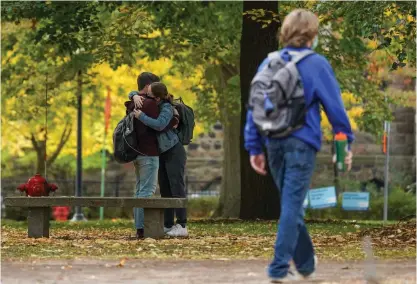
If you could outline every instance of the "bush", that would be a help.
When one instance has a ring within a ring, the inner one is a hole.
[[[191,218],[208,218],[212,216],[218,205],[219,199],[219,197],[215,197],[211,196],[212,197],[206,197],[192,198],[188,199],[188,205],[187,210],[188,208],[188,217]]]
[[[379,220],[383,219],[383,210],[384,200],[383,193],[377,192],[373,187],[368,190],[370,193],[370,208],[366,211],[345,211],[342,207],[342,194],[338,198],[338,202],[336,207],[324,209],[314,209],[308,208],[306,211],[306,218],[313,219],[317,218],[332,219],[345,219],[368,220]],[[401,187],[394,187],[389,194],[388,199],[388,220],[398,220],[405,217],[416,214],[416,197],[414,194],[405,192]]]

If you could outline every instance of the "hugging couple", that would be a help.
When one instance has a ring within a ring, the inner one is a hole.
[[[186,198],[184,174],[186,161],[186,152],[175,131],[179,122],[179,115],[173,105],[173,96],[169,94],[167,88],[154,73],[144,72],[139,75],[137,81],[139,91],[133,91],[129,93],[129,101],[125,103],[127,113],[131,113],[135,116],[134,125],[138,146],[136,150],[139,154],[133,162],[135,167],[136,181],[136,197],[141,198],[151,197],[155,193],[158,179],[162,198]],[[185,208],[173,209],[169,208],[164,210],[164,232],[168,235],[174,237],[184,237],[189,235],[186,227],[187,215]],[[144,237],[144,208],[134,208],[134,216],[136,231],[136,236],[139,240]],[[178,219],[174,225],[174,213]]]

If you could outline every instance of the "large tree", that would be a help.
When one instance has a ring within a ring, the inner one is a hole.
[[[241,99],[241,105],[245,106],[248,102],[250,83],[258,67],[264,58],[271,52],[277,50],[278,44],[276,35],[278,30],[279,22],[275,21],[271,15],[278,13],[278,2],[274,1],[245,1],[243,4],[243,16],[241,44],[240,65]],[[244,128],[241,126],[240,152],[241,167],[240,172],[241,195],[240,216],[243,219],[253,219],[257,218],[266,219],[273,219],[278,217],[280,212],[279,196],[270,173],[266,177],[258,175],[250,166],[248,152],[244,149],[243,134]],[[259,9],[263,11],[258,19],[269,18],[270,24],[263,28],[264,24],[260,21],[253,20],[247,13]],[[241,125],[245,125],[246,121],[246,111],[243,109],[241,113]]]
[[[138,45],[136,41],[140,34],[149,33],[147,15],[138,4],[134,13],[127,14],[123,12],[132,4],[87,2],[70,3],[66,2],[2,2],[2,24],[8,28],[6,33],[2,33],[2,42],[3,68],[2,82],[8,93],[1,99],[12,98],[9,102],[9,110],[21,108],[28,110],[14,117],[12,112],[8,117],[8,122],[27,120],[31,125],[25,138],[30,141],[37,155],[37,164],[36,171],[41,173],[55,161],[69,138],[73,126],[67,111],[64,119],[62,110],[51,104],[52,100],[59,104],[58,100],[65,90],[71,90],[75,96],[66,101],[67,106],[82,108],[83,92],[96,91],[98,86],[90,83],[95,74],[88,71],[95,64],[107,62],[114,68],[121,65],[134,63]],[[49,107],[49,127],[54,130],[58,124],[65,125],[61,130],[61,136],[49,140],[50,144],[57,144],[53,152],[47,151],[47,136],[45,122],[39,112],[45,108]],[[101,105],[95,104],[89,110],[100,109]],[[81,143],[81,126],[78,135]],[[60,122],[56,117],[62,117],[64,122]],[[45,97],[47,92],[49,96],[48,102]]]
[[[154,21],[156,32],[150,37],[144,39],[143,48],[148,56],[154,59],[164,57],[172,59],[175,63],[172,70],[178,70],[184,78],[197,73],[202,74],[200,82],[191,89],[196,93],[198,102],[196,109],[197,119],[207,126],[219,121],[224,125],[224,138],[223,142],[224,150],[222,187],[219,207],[215,215],[223,217],[239,217],[240,207],[240,179],[239,175],[240,161],[239,147],[240,119],[239,55],[242,6],[242,2],[157,2],[148,6],[148,11],[155,16]]]

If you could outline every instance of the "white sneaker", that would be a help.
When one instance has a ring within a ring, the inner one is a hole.
[[[291,271],[293,270],[288,270],[288,272],[286,276],[281,278],[270,277],[271,283],[286,283],[290,282],[299,281],[303,279],[298,273]]]
[[[165,234],[172,230],[172,229],[174,226],[170,227],[171,228],[164,227],[164,232]]]
[[[175,224],[177,225],[173,226],[169,232],[167,232],[167,235],[173,237],[187,237],[188,235],[188,233],[187,228],[183,228],[180,224]]]

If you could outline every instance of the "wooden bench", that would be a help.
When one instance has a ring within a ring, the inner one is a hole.
[[[53,206],[70,206],[93,207],[135,207],[144,208],[144,229],[145,237],[160,238],[164,236],[163,223],[164,225],[164,209],[169,208],[185,208],[187,204],[187,198],[140,198],[108,197],[46,197],[5,197],[4,202],[5,206],[18,207],[28,207],[28,237],[34,238],[45,237],[49,237],[49,232],[50,208]]]

